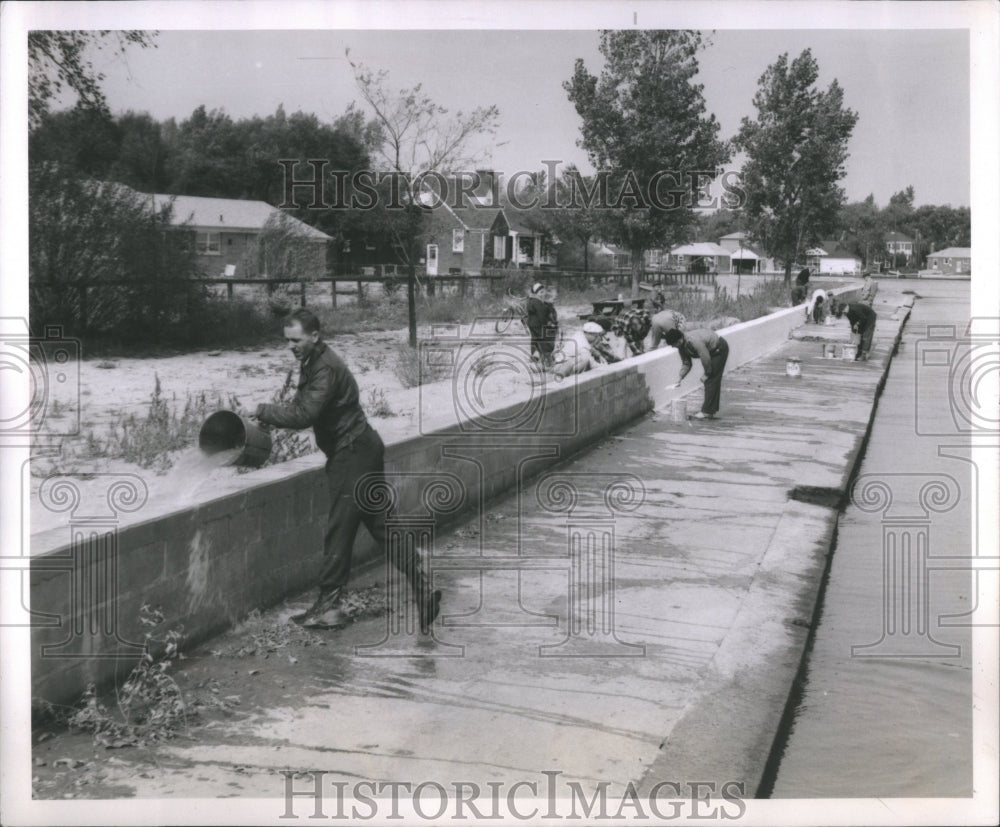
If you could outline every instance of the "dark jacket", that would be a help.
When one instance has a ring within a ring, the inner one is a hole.
[[[293,429],[313,427],[318,447],[328,456],[348,445],[365,430],[368,424],[360,402],[357,382],[343,360],[323,342],[319,342],[305,363],[301,365],[297,392],[289,404],[265,404],[258,407],[257,415],[260,421],[274,426]]]
[[[845,310],[845,314],[852,327],[857,329],[860,332],[865,330],[870,326],[876,323],[877,315],[873,309],[864,304],[858,303],[849,303]]]
[[[537,337],[541,337],[554,330],[557,325],[557,318],[555,309],[553,305],[536,297],[532,296],[527,299],[526,316],[526,323],[531,333]]]

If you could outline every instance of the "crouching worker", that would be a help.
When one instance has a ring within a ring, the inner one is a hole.
[[[613,359],[604,341],[605,332],[600,324],[592,321],[585,323],[581,331],[576,332],[565,341],[552,370],[555,376],[559,379],[584,372],[596,364],[605,363]]]
[[[838,319],[846,315],[852,330],[860,335],[860,341],[855,360],[867,360],[870,354],[877,317],[876,312],[870,307],[860,302],[846,303],[838,302],[834,304],[832,312]]]
[[[729,351],[728,342],[714,331],[701,329],[684,332],[674,329],[666,332],[665,339],[667,344],[677,348],[682,361],[678,382],[672,387],[677,387],[692,368],[692,357],[698,357],[703,365],[704,375],[701,380],[704,385],[704,399],[701,411],[692,417],[696,419],[714,419],[720,407],[721,382]]]
[[[432,591],[422,570],[419,554],[411,547],[386,549],[385,514],[361,510],[355,499],[355,488],[363,476],[384,474],[384,445],[378,433],[369,425],[360,403],[357,382],[344,362],[321,338],[319,319],[307,309],[298,309],[285,322],[284,337],[301,366],[297,390],[290,404],[258,404],[255,416],[259,421],[277,427],[295,429],[313,428],[317,444],[327,457],[325,468],[329,488],[330,504],[324,539],[324,556],[319,578],[319,596],[307,612],[292,617],[293,621],[308,628],[339,629],[349,621],[341,605],[350,573],[353,546],[360,523],[364,522],[376,543],[391,556],[391,563],[406,576],[417,604],[422,632],[426,633],[439,611],[441,591]]]

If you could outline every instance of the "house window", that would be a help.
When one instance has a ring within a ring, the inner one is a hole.
[[[204,232],[198,232],[196,235],[196,253],[203,255],[220,255],[220,233]]]
[[[453,229],[452,250],[454,252],[459,253],[464,251],[464,230],[460,228]]]

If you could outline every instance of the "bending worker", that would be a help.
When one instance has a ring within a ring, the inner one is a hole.
[[[714,331],[702,329],[693,330],[686,333],[676,329],[668,332],[665,337],[667,344],[677,348],[682,361],[678,382],[672,387],[677,387],[692,368],[692,357],[698,357],[703,365],[704,375],[701,380],[704,385],[704,399],[701,411],[692,417],[696,419],[714,419],[720,407],[721,382],[729,351],[728,342]]]
[[[258,404],[254,417],[261,422],[282,428],[299,429],[313,427],[317,444],[327,457],[325,468],[330,499],[330,505],[324,539],[324,558],[319,574],[319,594],[313,606],[306,612],[292,617],[293,621],[307,628],[337,629],[347,624],[349,618],[342,603],[350,572],[353,545],[360,523],[364,522],[376,543],[389,555],[394,566],[406,575],[418,608],[421,630],[426,633],[439,611],[440,591],[432,591],[422,569],[419,553],[409,545],[386,547],[385,512],[365,509],[356,500],[355,488],[362,479],[384,474],[384,445],[379,435],[369,424],[360,404],[357,382],[343,360],[321,339],[319,319],[304,307],[292,313],[285,322],[284,336],[300,366],[298,388],[290,404]]]
[[[859,302],[853,302],[847,304],[838,302],[833,305],[833,314],[838,318],[846,315],[853,331],[860,334],[860,344],[854,360],[867,360],[870,354],[877,317],[876,312],[868,306]]]

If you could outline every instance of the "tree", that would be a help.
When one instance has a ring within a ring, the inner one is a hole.
[[[120,184],[96,181],[52,163],[32,164],[29,179],[29,283],[32,326],[38,330],[47,324],[62,324],[69,334],[113,330],[124,338],[150,339],[181,323],[188,308],[187,279],[194,269],[193,232],[172,226],[170,205],[153,212],[148,197]]]
[[[470,113],[458,112],[449,118],[448,110],[437,104],[423,92],[421,83],[409,89],[390,89],[387,71],[374,72],[360,63],[354,63],[348,49],[346,54],[353,71],[358,90],[374,114],[379,131],[375,142],[384,170],[396,174],[404,182],[399,188],[402,203],[387,208],[387,198],[379,197],[377,206],[381,208],[369,214],[380,217],[392,238],[401,263],[406,265],[408,277],[409,345],[414,349],[417,345],[416,316],[416,263],[420,256],[420,241],[424,220],[418,189],[423,175],[431,172],[443,175],[475,167],[488,155],[486,150],[475,151],[470,148],[475,137],[494,135],[498,127],[499,111],[496,106],[478,107]]]
[[[722,237],[741,230],[743,218],[740,211],[721,208],[710,214],[705,214],[698,216],[698,240],[716,243]]]
[[[824,92],[814,88],[819,72],[818,64],[808,49],[790,63],[786,52],[761,75],[753,101],[758,113],[754,121],[745,116],[732,143],[748,157],[742,169],[742,184],[747,196],[745,208],[751,237],[784,264],[786,284],[790,282],[792,268],[802,252],[832,230],[845,194],[836,183],[844,176],[848,142],[857,121],[857,114],[843,105],[843,92],[835,79]]]
[[[582,175],[574,164],[569,164],[557,180],[548,181],[544,172],[535,173],[516,195],[520,203],[534,205],[523,215],[526,225],[561,242],[573,241],[580,242],[582,255],[578,257],[566,250],[559,255],[564,261],[571,256],[573,262],[581,261],[584,273],[589,272],[589,244],[601,231],[601,210],[599,205],[588,204],[580,191],[592,192],[595,186],[595,177]]]
[[[692,81],[698,70],[697,54],[703,45],[700,33],[688,31],[629,31],[602,31],[599,49],[606,60],[600,78],[591,75],[578,58],[572,78],[563,85],[583,122],[579,145],[586,150],[592,164],[608,186],[608,197],[602,221],[609,239],[630,249],[632,260],[632,295],[638,296],[644,252],[649,248],[674,245],[689,238],[694,222],[699,190],[716,175],[721,166],[730,159],[728,146],[716,138],[720,127],[713,115],[707,115],[702,86]]]
[[[157,33],[131,30],[113,31],[58,31],[36,30],[28,33],[29,84],[29,125],[37,125],[49,108],[51,101],[67,88],[76,93],[80,107],[108,116],[107,104],[100,86],[105,76],[96,70],[90,55],[107,50],[119,57],[124,57],[130,45],[146,48],[155,45],[154,39]]]
[[[885,235],[886,224],[882,214],[875,202],[872,193],[862,201],[845,204],[839,211],[838,226],[852,238],[852,251],[863,259],[866,268],[883,259],[887,251]]]
[[[896,231],[905,232],[904,228],[908,226],[914,209],[913,204],[915,195],[913,185],[892,195],[887,206],[883,211],[882,217],[888,229]]]

